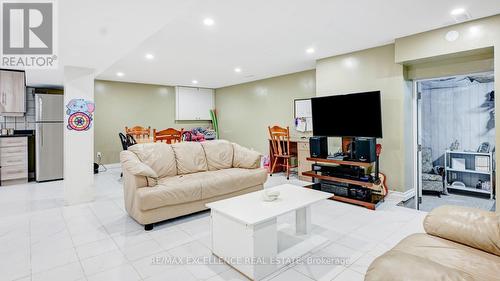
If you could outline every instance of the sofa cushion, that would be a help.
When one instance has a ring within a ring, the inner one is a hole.
[[[234,192],[258,185],[262,185],[267,179],[267,172],[264,168],[254,169],[231,168],[222,170],[201,172],[164,178],[159,178],[155,187],[140,189],[137,194],[141,210],[145,211],[169,205],[175,205],[209,198]]]
[[[206,199],[225,194],[234,192],[258,185],[262,185],[267,179],[267,171],[261,168],[257,169],[230,168],[221,170],[200,173],[200,177],[204,179],[201,181],[202,193],[202,199]]]
[[[187,174],[200,172],[207,171],[208,168],[205,153],[200,143],[196,142],[182,142],[180,143],[172,144],[171,146],[174,152],[177,165],[177,174]]]
[[[197,174],[180,175],[176,176],[158,179],[156,186],[149,188],[145,188],[137,190],[137,196],[141,210],[145,211],[169,205],[175,205],[194,201],[201,200],[201,193],[202,195],[201,186],[202,179],[197,172]]]
[[[234,149],[233,162],[233,167],[238,168],[254,169],[260,167],[261,156],[263,156],[261,154],[257,152],[241,146],[235,143],[232,143]]]
[[[215,140],[211,141],[200,142],[203,148],[206,156],[208,166],[208,170],[211,171],[223,169],[227,169],[232,167],[233,157],[233,148],[232,144],[227,141],[223,140]]]
[[[177,170],[175,156],[173,151],[171,145],[163,143],[145,143],[143,144],[137,144],[130,147],[127,149],[137,155],[141,162],[149,166],[153,170],[155,171],[158,177],[165,177],[177,175]]]
[[[427,181],[436,181],[441,182],[443,181],[443,177],[440,175],[436,174],[422,173],[422,180]]]
[[[500,272],[500,257],[474,248],[435,236],[420,233],[411,235],[405,238],[390,251],[402,252],[423,258],[439,264],[444,267],[456,269],[474,277],[474,280],[495,280],[498,276],[498,272]]]

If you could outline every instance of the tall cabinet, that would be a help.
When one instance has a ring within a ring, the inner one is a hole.
[[[214,90],[205,88],[184,87],[176,86],[176,120],[186,120],[190,121],[197,120],[211,120],[210,111],[215,108],[214,97]]]
[[[0,70],[0,115],[7,116],[20,116],[24,115],[25,111],[26,96],[25,71]]]

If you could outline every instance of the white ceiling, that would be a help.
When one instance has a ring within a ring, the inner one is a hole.
[[[316,59],[381,45],[392,42],[396,38],[445,26],[455,23],[449,12],[456,7],[465,7],[472,19],[493,15],[500,13],[499,0],[439,0],[350,0],[258,0],[246,1],[224,0],[151,0],[147,1],[127,0],[59,0],[59,41],[60,65],[71,65],[95,68],[98,79],[170,85],[191,85],[192,80],[199,80],[199,86],[216,88],[314,68]],[[29,85],[62,85],[62,67],[57,71],[29,71],[27,75]],[[202,24],[205,17],[214,18],[215,24],[209,27]],[[155,59],[147,61],[144,57],[146,53],[154,53]],[[313,46],[317,52],[309,55],[304,51]],[[234,73],[234,67],[241,67],[242,73]],[[116,72],[124,72],[124,77],[117,77]]]

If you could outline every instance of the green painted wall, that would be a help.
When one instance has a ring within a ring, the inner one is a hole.
[[[305,71],[267,79],[216,89],[216,106],[218,117],[221,138],[233,141],[247,147],[252,148],[264,154],[268,154],[268,126],[273,125],[290,126],[291,136],[298,137],[304,135],[294,129],[293,104],[294,99],[299,98],[309,98],[315,96],[315,70]]]
[[[125,126],[132,126],[139,125],[159,129],[164,129],[169,127],[178,128],[207,127],[210,122],[203,121],[199,122],[184,122],[175,121],[175,88],[171,86],[167,86],[118,82],[95,80],[95,100],[96,106],[94,127],[94,153],[101,152],[103,156],[103,164],[119,163],[119,152],[122,150],[118,135],[119,132],[123,132]]]

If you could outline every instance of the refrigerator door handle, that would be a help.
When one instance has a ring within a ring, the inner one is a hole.
[[[43,101],[41,97],[38,97],[39,109],[38,116],[39,114],[38,118],[39,116],[38,120],[41,121],[42,121],[42,117],[43,113],[42,115],[43,107]]]
[[[43,124],[41,124],[39,128],[40,128],[40,146],[42,147],[44,145],[44,141],[43,141],[44,139],[43,134],[44,136],[43,131]]]

